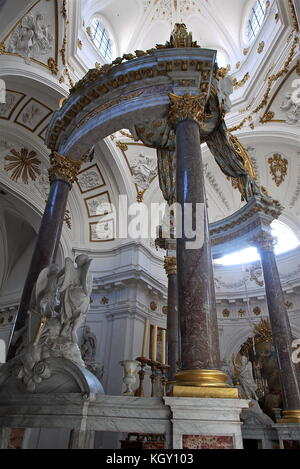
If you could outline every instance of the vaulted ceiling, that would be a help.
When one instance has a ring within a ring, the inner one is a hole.
[[[253,0],[136,0],[61,0],[9,1],[1,0],[0,5],[0,77],[5,80],[7,91],[7,102],[0,105],[0,184],[25,199],[41,214],[43,210],[47,187],[48,150],[44,144],[45,132],[53,111],[57,108],[61,98],[67,96],[70,87],[97,63],[102,64],[103,60],[86,31],[94,15],[100,15],[115,44],[115,55],[140,49],[145,50],[168,40],[173,23],[183,21],[201,46],[216,49],[223,54],[231,68],[230,73],[235,81],[232,111],[226,116],[226,122],[248,151],[258,181],[268,189],[271,196],[280,201],[285,208],[282,218],[295,231],[300,231],[300,159],[298,143],[300,119],[299,105],[292,104],[290,97],[294,80],[299,78],[299,71],[294,17],[286,0],[274,0],[270,2],[264,26],[254,42],[248,46],[245,36],[246,23]],[[94,161],[84,169],[80,179],[71,193],[69,203],[69,225],[66,221],[63,235],[65,245],[89,246],[99,250],[112,247],[114,235],[112,225],[102,227],[107,237],[105,243],[98,239],[93,228],[95,223],[101,220],[102,215],[95,216],[93,209],[97,203],[108,201],[116,202],[119,194],[127,193],[130,201],[134,202],[137,196],[147,202],[163,200],[158,185],[155,151],[142,146],[132,138],[130,128],[117,133],[98,143]],[[203,154],[210,221],[216,221],[229,215],[242,206],[240,195],[221,172],[207,148],[203,145]],[[5,158],[13,150],[20,152],[22,148],[35,152],[40,162],[36,179],[25,182],[21,177],[15,180]],[[22,48],[16,41],[19,23],[30,14],[35,22],[39,12],[42,16],[41,23],[47,32],[44,43],[37,43],[35,49]],[[133,169],[134,162],[146,156],[152,178],[146,189],[138,185]]]

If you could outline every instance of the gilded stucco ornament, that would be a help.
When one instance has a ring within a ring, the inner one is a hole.
[[[270,173],[277,187],[279,187],[285,179],[287,172],[288,164],[288,160],[284,158],[281,157],[283,156],[277,153],[268,159],[268,161],[270,169]]]
[[[204,120],[204,110],[207,97],[206,93],[203,93],[197,96],[192,96],[186,93],[182,96],[179,96],[173,93],[168,94],[170,100],[169,111],[169,125],[174,128],[180,121],[188,119],[196,121],[202,127]]]
[[[14,182],[18,182],[19,178],[21,178],[24,184],[28,184],[29,180],[36,180],[37,176],[41,174],[39,167],[42,162],[35,156],[37,156],[36,152],[32,150],[30,151],[25,148],[21,148],[20,152],[15,150],[11,148],[9,156],[8,154],[4,159],[9,162],[4,166],[5,171],[9,172],[12,171],[10,177]]]
[[[51,166],[48,171],[49,173],[49,177],[50,183],[57,179],[63,180],[71,185],[77,180],[77,176],[80,170],[82,162],[80,161],[76,161],[61,155],[56,152],[52,152],[50,156]]]
[[[164,261],[164,268],[166,272],[167,275],[175,275],[177,272],[177,268],[176,257],[172,256],[165,256]]]
[[[263,231],[251,239],[251,243],[255,245],[259,250],[273,252],[276,241],[270,233]]]

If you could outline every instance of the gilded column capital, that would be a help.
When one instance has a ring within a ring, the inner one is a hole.
[[[79,172],[81,167],[82,161],[77,161],[63,156],[56,152],[52,152],[50,156],[51,167],[48,170],[50,183],[57,179],[63,180],[64,181],[71,185],[77,180],[77,176]]]
[[[274,250],[274,246],[276,242],[276,241],[270,233],[264,231],[256,235],[253,239],[252,237],[251,243],[255,245],[259,250],[264,251],[270,251],[270,252]]]
[[[172,256],[165,256],[164,261],[164,267],[167,275],[175,275],[177,272],[177,268],[176,257]]]
[[[185,94],[181,96],[171,93],[168,94],[170,100],[168,122],[171,127],[175,127],[181,121],[186,119],[190,119],[196,121],[200,126],[203,125],[204,119],[204,112],[207,96],[206,92],[199,95],[193,96],[189,94]]]

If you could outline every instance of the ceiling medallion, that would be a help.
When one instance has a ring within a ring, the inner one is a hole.
[[[37,176],[41,174],[40,170],[38,167],[42,162],[35,156],[37,155],[35,151],[30,151],[26,148],[22,148],[19,152],[14,149],[11,150],[11,154],[5,156],[5,160],[10,162],[3,167],[7,172],[12,171],[10,177],[14,182],[18,182],[21,177],[24,184],[28,184],[29,179],[35,181]]]
[[[288,160],[284,158],[279,154],[274,154],[273,157],[268,158],[268,162],[270,167],[270,172],[272,176],[272,178],[275,182],[278,188],[284,180],[287,174],[288,162]]]

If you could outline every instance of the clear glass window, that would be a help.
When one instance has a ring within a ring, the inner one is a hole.
[[[249,42],[252,42],[257,35],[263,23],[266,11],[266,4],[265,0],[257,0],[257,1],[252,8],[248,22],[248,38]]]
[[[110,61],[112,57],[112,46],[111,41],[107,32],[105,28],[98,18],[94,18],[91,27],[92,39],[95,45],[99,50],[101,54],[104,58],[105,60]]]

